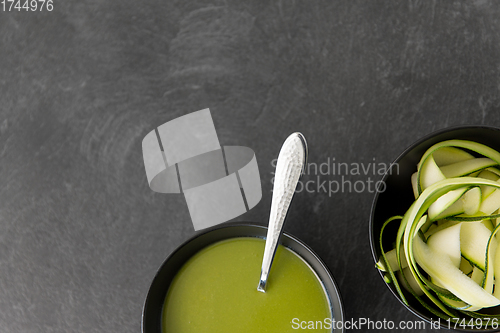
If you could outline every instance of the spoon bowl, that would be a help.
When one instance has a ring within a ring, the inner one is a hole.
[[[208,246],[223,240],[240,237],[257,237],[263,239],[267,233],[267,228],[263,226],[249,223],[232,223],[206,229],[185,242],[169,255],[158,270],[151,284],[143,307],[142,320],[142,333],[169,333],[162,331],[162,315],[165,298],[174,278],[183,265],[198,252]],[[284,232],[280,239],[280,244],[293,251],[303,259],[316,274],[323,286],[328,299],[332,316],[331,321],[342,322],[344,318],[343,305],[338,287],[331,273],[321,259],[304,243],[297,238]],[[336,325],[330,332],[340,333],[344,331],[342,325]]]

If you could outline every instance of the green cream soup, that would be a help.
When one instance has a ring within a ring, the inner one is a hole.
[[[163,310],[163,333],[219,333],[270,332],[275,333],[296,332],[299,325],[303,322],[303,328],[307,328],[306,323],[315,322],[315,332],[331,332],[321,322],[328,324],[331,317],[330,306],[323,287],[315,274],[307,264],[293,252],[280,245],[277,251],[271,270],[265,294],[257,290],[264,248],[264,240],[257,238],[234,238],[216,243],[202,250],[192,257],[181,269],[174,279],[168,291]]]

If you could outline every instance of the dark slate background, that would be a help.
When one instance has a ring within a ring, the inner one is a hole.
[[[329,160],[348,163],[390,163],[406,147],[424,135],[449,126],[468,124],[500,125],[500,3],[492,0],[458,1],[154,1],[55,0],[53,12],[0,12],[0,331],[8,333],[27,332],[140,332],[141,308],[155,270],[172,250],[195,233],[183,197],[153,193],[148,187],[142,160],[141,140],[153,127],[190,112],[210,107],[221,145],[246,145],[256,151],[263,187],[263,199],[252,211],[236,219],[266,224],[271,196],[272,162],[287,135],[298,130],[306,135],[310,148],[310,161],[318,164]],[[297,194],[285,229],[305,241],[321,256],[333,272],[342,292],[347,318],[402,321],[419,319],[403,308],[384,285],[373,266],[368,237],[368,222],[373,193],[350,191],[333,195],[316,190]],[[348,180],[365,182],[381,178],[374,174],[347,176]],[[339,175],[320,175],[322,180],[341,180]]]

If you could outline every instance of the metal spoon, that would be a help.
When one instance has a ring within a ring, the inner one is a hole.
[[[296,132],[290,135],[285,141],[280,151],[277,162],[274,182],[272,199],[268,229],[262,265],[260,280],[257,289],[258,291],[265,292],[269,273],[282,231],[286,215],[300,177],[304,172],[306,164],[308,151],[306,141],[304,137],[301,133]]]

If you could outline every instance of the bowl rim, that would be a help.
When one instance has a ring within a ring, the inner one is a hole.
[[[427,141],[439,135],[455,131],[464,130],[487,130],[498,131],[500,135],[500,127],[485,125],[460,125],[458,126],[453,126],[440,129],[425,135],[412,143],[397,156],[390,165],[397,164],[409,153],[418,146]],[[377,241],[374,236],[373,231],[375,210],[381,192],[376,191],[372,203],[370,210],[370,214],[368,226],[369,228],[369,238],[370,248],[374,262],[375,264],[379,261],[376,253]],[[376,269],[384,284],[391,292],[396,299],[408,310],[419,318],[429,323],[431,322],[431,318],[413,308],[412,306],[405,304],[397,293],[384,281],[384,277],[381,271]],[[453,330],[468,332],[498,332],[498,329],[467,329],[457,328]],[[385,183],[388,177],[390,177],[390,173],[386,172],[382,177],[381,181]],[[440,323],[440,327],[443,328],[450,329],[444,323]]]
[[[341,321],[345,321],[345,315],[344,304],[338,284],[329,268],[319,256],[307,244],[296,237],[284,231],[280,237],[279,243],[282,244],[283,236],[298,244],[310,253],[319,266],[327,275],[330,283],[333,287],[333,294],[326,286],[311,263],[295,250],[290,248],[295,254],[299,256],[314,273],[320,281],[328,298],[331,307],[332,315],[334,315],[333,311],[337,310],[340,315]],[[202,236],[221,229],[228,229],[242,227],[246,227],[258,229],[262,231],[267,230],[267,226],[262,225],[254,222],[231,222],[221,224],[202,230],[185,240],[166,256],[162,263],[156,271],[148,286],[148,291],[142,307],[141,324],[141,332],[145,333],[145,322],[148,306],[152,291],[151,289],[154,283],[160,274],[165,268],[170,260],[183,248]],[[345,332],[343,325],[341,329],[332,329],[332,332]],[[228,238],[245,237],[243,236],[233,236]],[[197,250],[199,251],[209,245],[206,245]],[[338,304],[338,309],[333,307]],[[332,299],[335,298],[336,302]]]

